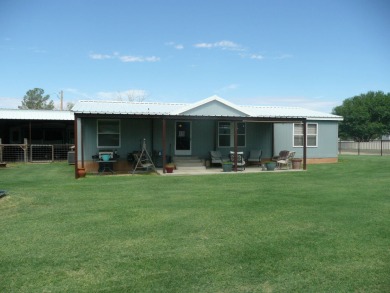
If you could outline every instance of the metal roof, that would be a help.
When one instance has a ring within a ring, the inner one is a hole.
[[[72,110],[76,113],[85,114],[106,114],[151,115],[181,115],[185,116],[187,112],[201,105],[205,105],[213,101],[217,101],[226,106],[244,113],[241,117],[249,117],[270,118],[274,119],[281,118],[305,118],[309,120],[325,120],[342,121],[343,117],[339,116],[298,107],[283,107],[261,106],[239,106],[225,100],[217,96],[213,96],[192,104],[178,103],[161,103],[139,102],[109,101],[96,101],[90,100],[77,102]],[[225,116],[221,113],[216,113],[212,116]]]
[[[301,117],[307,118],[309,120],[335,120],[340,121],[344,119],[340,116],[335,115],[317,111],[315,111],[299,107],[284,107],[262,106],[241,106],[241,108],[246,109],[247,112],[249,112],[251,117],[277,118],[280,117],[296,118]]]
[[[174,111],[189,104],[169,103],[134,102],[114,101],[101,101],[87,100],[77,102],[72,109],[75,113],[98,114],[127,114],[150,115],[170,115]]]
[[[0,119],[17,120],[65,120],[70,121],[74,120],[74,113],[71,111],[46,110],[32,110],[10,109],[0,109]]]

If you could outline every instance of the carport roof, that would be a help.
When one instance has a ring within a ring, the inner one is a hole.
[[[71,111],[46,110],[34,110],[28,109],[30,110],[12,109],[0,109],[0,119],[14,120],[65,120],[70,121],[74,120],[74,113]]]

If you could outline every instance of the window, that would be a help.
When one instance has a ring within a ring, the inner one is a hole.
[[[120,147],[120,121],[118,120],[98,120],[97,123],[97,146],[100,147]]]
[[[314,123],[307,123],[307,147],[317,147],[318,129],[318,124]],[[294,124],[294,143],[294,147],[303,147],[304,137],[303,128],[303,124]]]
[[[234,122],[219,122],[218,125],[218,146],[221,147],[233,147],[234,145]],[[237,145],[240,147],[245,147],[246,128],[246,124],[242,122],[238,122],[237,125]]]

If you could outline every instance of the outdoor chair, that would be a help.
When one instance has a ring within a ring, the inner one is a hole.
[[[277,160],[277,166],[280,170],[282,167],[282,166],[286,166],[286,169],[288,169],[292,168],[292,159],[294,158],[295,154],[295,152],[289,152],[288,157],[283,159]]]
[[[261,164],[262,150],[251,150],[247,159],[248,164],[252,164],[251,163],[258,165],[260,168]]]
[[[223,159],[221,154],[220,151],[210,151],[211,160],[211,164],[221,164],[222,166]]]
[[[278,162],[276,161],[280,160],[286,160],[290,152],[291,151],[285,150],[281,150],[283,151],[280,151],[278,156],[274,156],[272,159],[272,161]]]
[[[242,152],[237,152],[237,170],[239,167],[241,171],[244,170],[245,170],[245,163],[246,165],[244,158],[244,153]],[[231,151],[230,154],[230,159],[233,164],[233,167],[235,167],[235,152]]]

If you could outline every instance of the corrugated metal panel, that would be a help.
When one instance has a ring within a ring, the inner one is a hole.
[[[72,109],[75,113],[96,114],[113,114],[148,115],[186,115],[186,111],[190,111],[188,116],[192,116],[190,110],[214,101],[223,102],[223,104],[232,107],[232,104],[216,96],[214,96],[204,100],[193,104],[173,103],[152,103],[134,102],[112,101],[79,101]],[[330,114],[297,107],[281,107],[259,106],[235,106],[232,108],[236,110],[238,109],[251,117],[276,118],[306,118],[310,120],[332,120],[341,121],[342,117]],[[222,113],[215,113],[213,116],[208,113],[205,115],[200,114],[197,116],[208,116],[221,117],[225,115]]]
[[[74,120],[74,113],[71,111],[67,111],[45,110],[29,110],[7,109],[0,109],[0,119],[17,120],[66,120],[70,121]]]
[[[342,117],[335,115],[322,112],[315,111],[299,107],[283,107],[261,106],[240,106],[245,109],[250,113],[252,117],[267,117],[271,118],[286,117],[290,118],[303,117],[310,119],[315,119],[319,120],[323,119],[328,120],[342,120]]]
[[[147,103],[133,102],[111,101],[80,101],[76,103],[72,109],[76,113],[106,114],[129,114],[152,115],[157,115],[159,114],[168,115],[172,112],[185,106],[188,104],[162,103]]]

